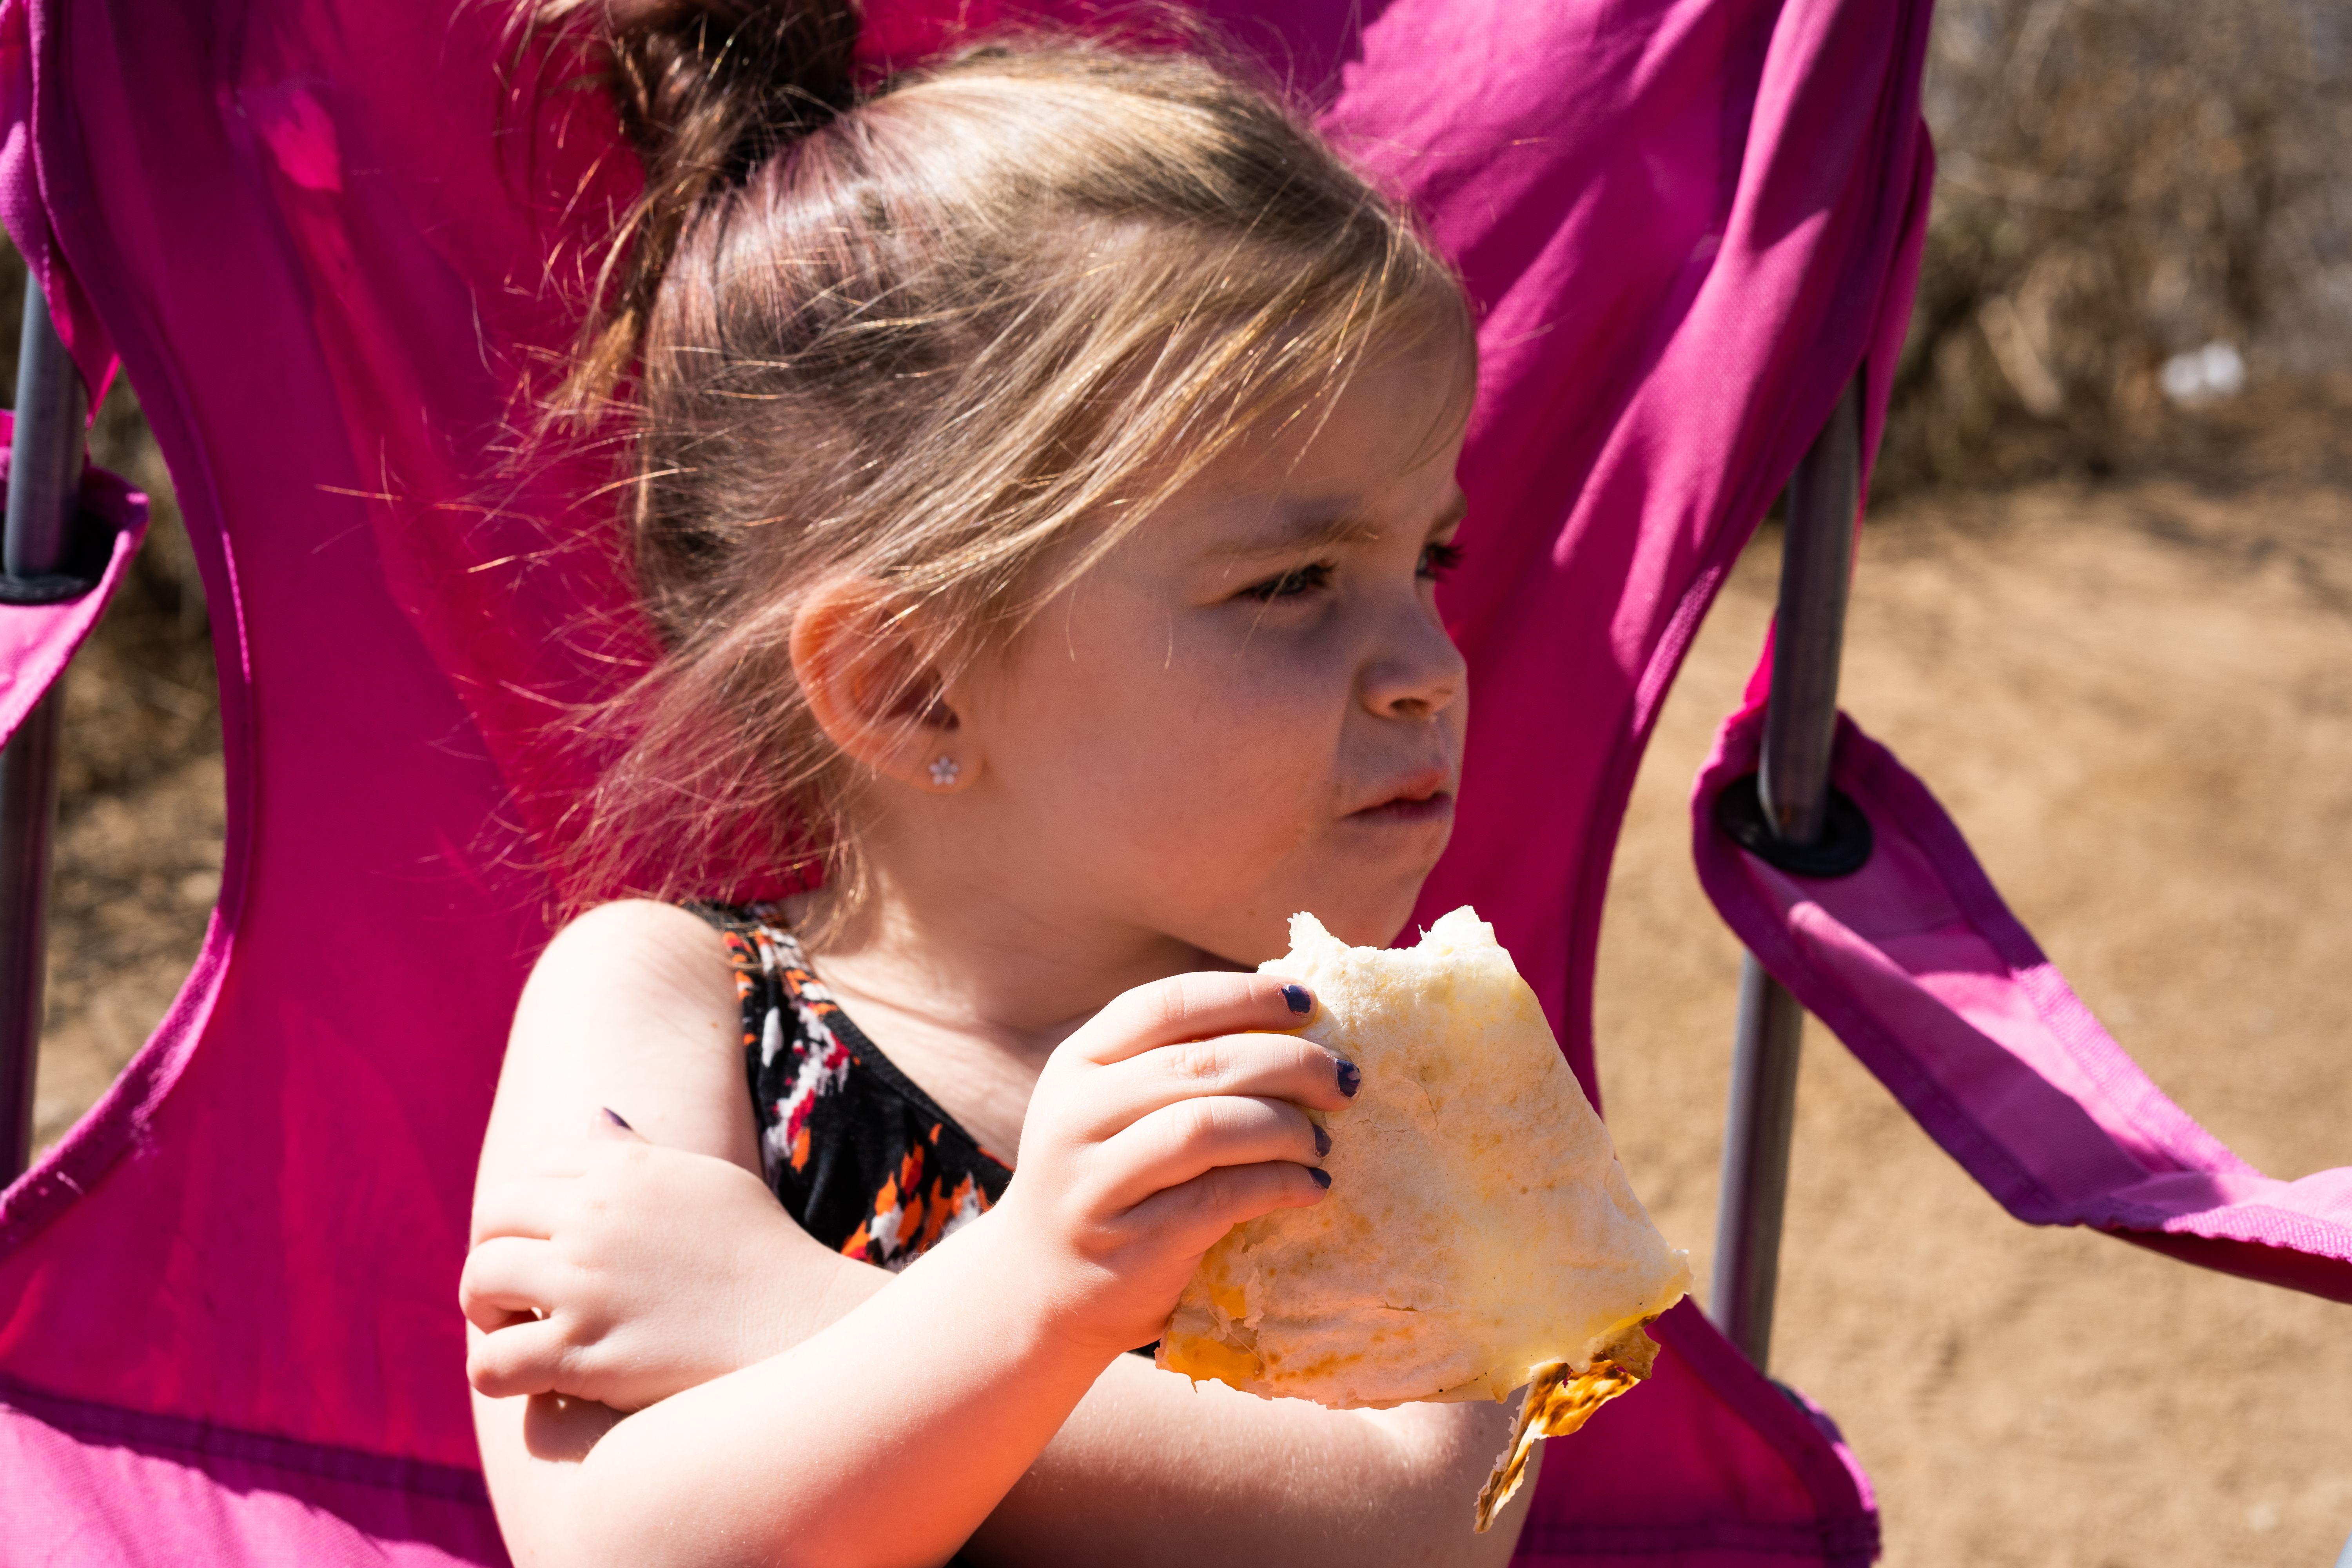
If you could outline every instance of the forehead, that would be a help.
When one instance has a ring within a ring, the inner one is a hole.
[[[1205,512],[1215,514],[1209,549],[1276,547],[1302,539],[1324,541],[1376,536],[1394,527],[1409,527],[1417,533],[1458,514],[1461,497],[1453,479],[1469,410],[1464,379],[1452,355],[1423,353],[1364,367],[1338,393],[1311,399],[1246,435],[1186,488]]]

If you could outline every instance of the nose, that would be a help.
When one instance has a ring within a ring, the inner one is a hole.
[[[1364,705],[1378,717],[1402,720],[1430,720],[1460,700],[1466,682],[1466,662],[1430,605],[1416,596],[1414,604],[1392,619],[1390,632],[1366,666],[1362,685]]]

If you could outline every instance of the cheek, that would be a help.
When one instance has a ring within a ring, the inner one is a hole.
[[[1244,653],[1113,636],[1096,640],[1094,649],[1031,663],[1007,738],[1015,750],[1006,762],[1068,834],[1087,823],[1122,845],[1152,853],[1276,854],[1325,821],[1339,789],[1334,768],[1345,697],[1306,653],[1268,638]]]

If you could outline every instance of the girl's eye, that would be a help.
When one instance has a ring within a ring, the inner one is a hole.
[[[1240,591],[1237,598],[1265,603],[1304,597],[1328,588],[1335,570],[1329,563],[1316,563],[1296,568]]]
[[[1440,580],[1459,564],[1465,555],[1462,546],[1448,542],[1433,542],[1423,549],[1417,574],[1425,580]]]

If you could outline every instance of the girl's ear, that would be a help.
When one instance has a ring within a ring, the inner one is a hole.
[[[929,793],[945,793],[971,781],[979,761],[955,711],[946,701],[944,679],[902,602],[872,579],[845,577],[821,584],[807,595],[793,618],[789,648],[794,673],[817,722],[840,750],[877,772]]]

